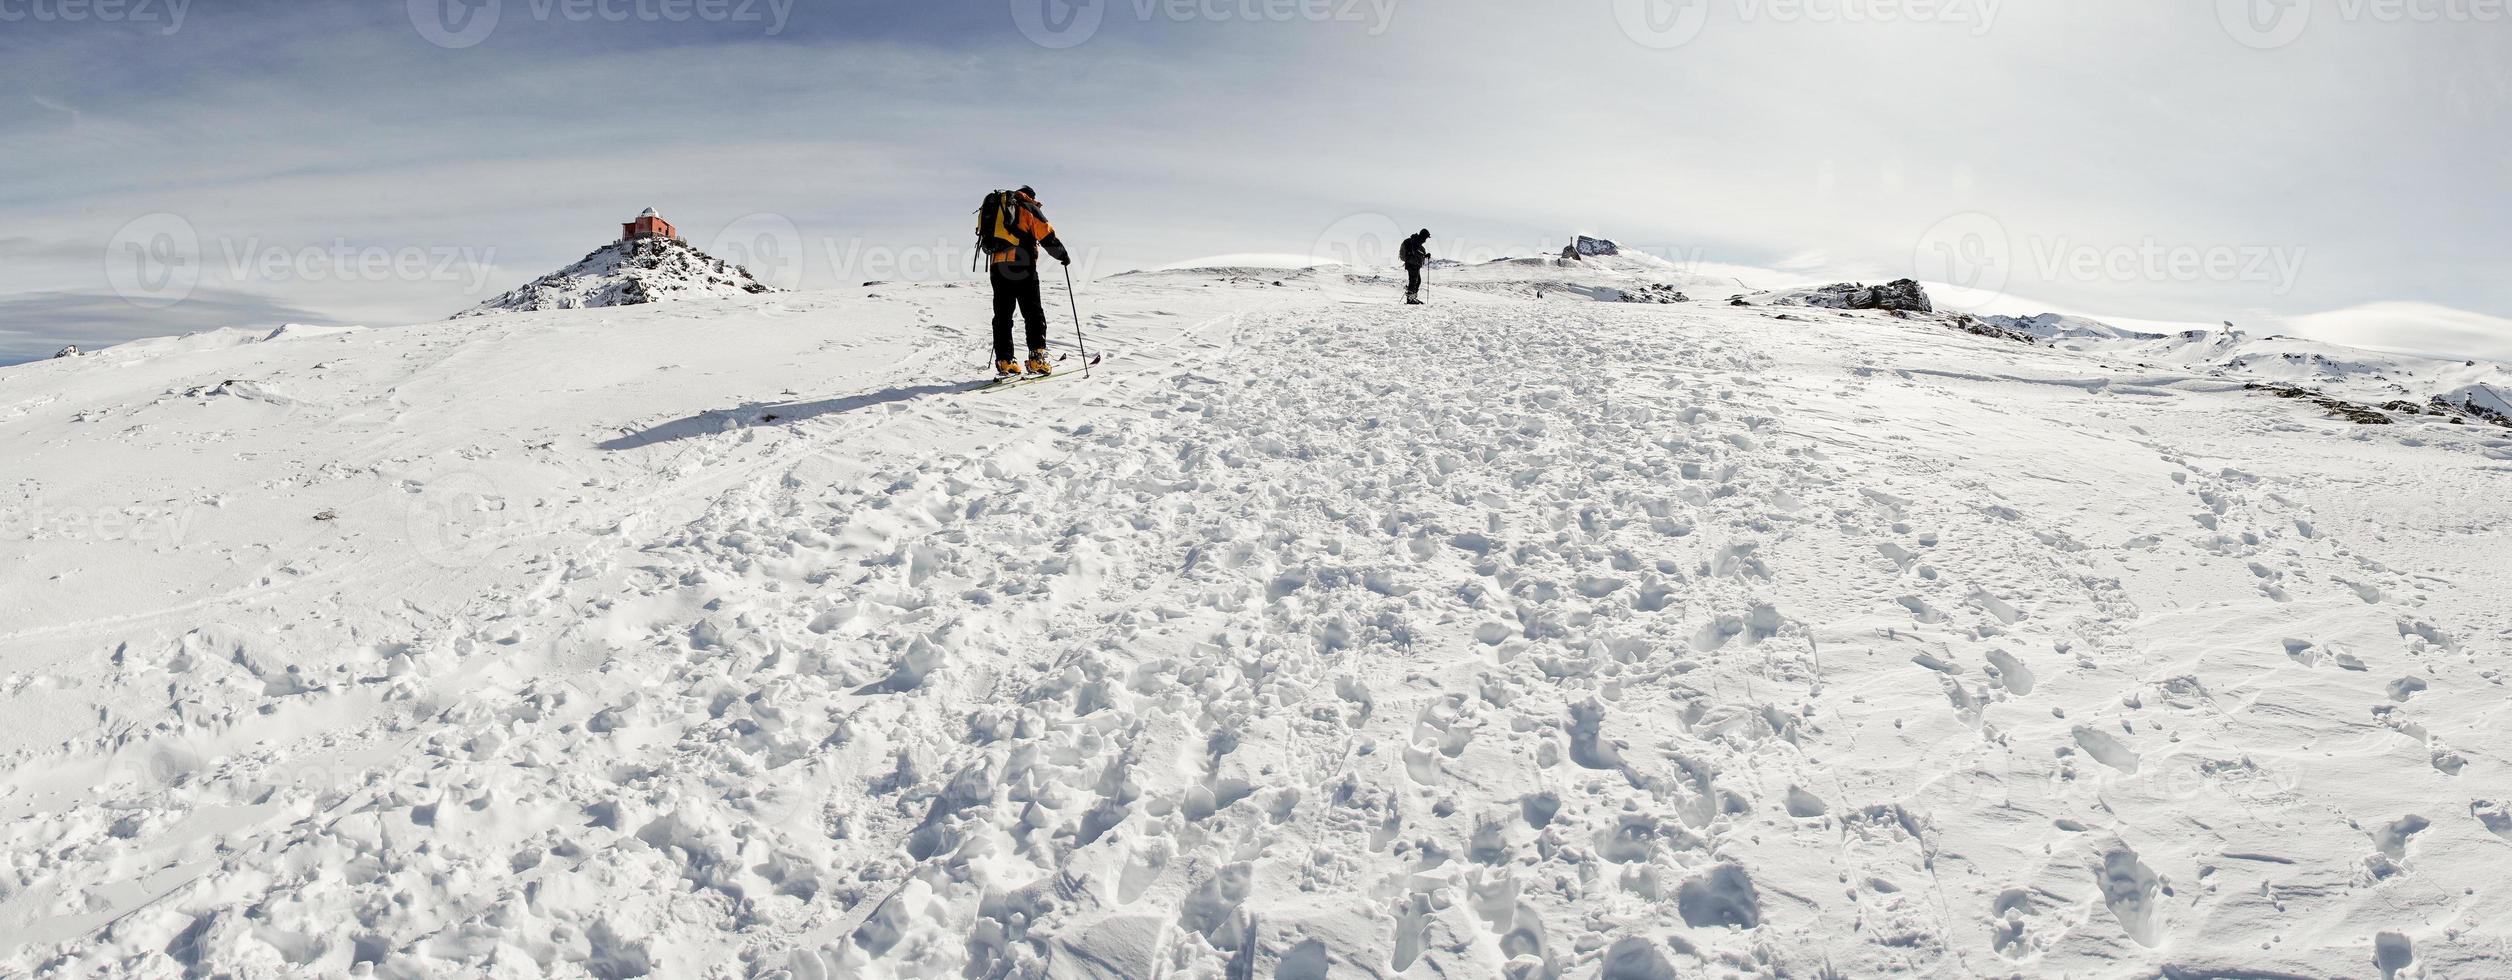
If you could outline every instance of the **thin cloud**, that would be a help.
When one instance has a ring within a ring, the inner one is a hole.
[[[212,248],[326,246],[336,241],[491,251],[489,295],[577,258],[638,208],[656,204],[687,228],[720,228],[760,212],[791,221],[805,248],[803,287],[943,275],[979,193],[1026,182],[1047,191],[1055,220],[1106,269],[1149,268],[1212,253],[1312,254],[1337,222],[1371,213],[1501,251],[1556,249],[1578,230],[1708,263],[1787,268],[1809,279],[1911,276],[1923,238],[1950,214],[1988,214],[2011,240],[2010,292],[2127,318],[2216,322],[2406,301],[2512,311],[2512,284],[2498,275],[2507,233],[2481,216],[2512,208],[2498,162],[2512,155],[2512,130],[2472,124],[2512,109],[2508,88],[2433,76],[2493,64],[2477,32],[2410,24],[2325,32],[2283,51],[2258,53],[2227,39],[2210,5],[1999,5],[1993,23],[1864,25],[1717,14],[1695,41],[1671,52],[1635,42],[1604,7],[1459,0],[1371,24],[1172,19],[1160,8],[1116,3],[1088,43],[1058,50],[1031,43],[1002,5],[803,4],[773,37],[757,25],[573,24],[517,16],[478,48],[447,52],[418,37],[401,5],[240,5],[169,36],[19,25],[0,78],[29,93],[23,113],[0,117],[0,202],[16,235],[40,241],[107,242],[123,224],[159,212],[183,216]],[[281,282],[212,270],[204,284],[379,324],[435,319],[485,298],[465,281]],[[2151,247],[2279,249],[2305,260],[2280,281],[2074,271],[2036,257]],[[103,291],[101,259],[68,254],[0,266],[0,293]],[[864,274],[849,258],[903,256],[900,274]],[[144,153],[66,135],[108,127]],[[622,87],[622,64],[669,64]]]

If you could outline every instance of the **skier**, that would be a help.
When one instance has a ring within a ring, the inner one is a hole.
[[[1430,258],[1427,243],[1432,234],[1424,228],[1403,242],[1400,252],[1400,257],[1407,270],[1408,280],[1406,295],[1406,305],[1423,305],[1419,295],[1422,285],[1422,270]]]
[[[1022,375],[1043,376],[1053,373],[1047,356],[1046,325],[1038,271],[1038,252],[1042,248],[1062,264],[1070,265],[1069,252],[1045,217],[1033,188],[1024,186],[1013,192],[996,192],[988,196],[979,216],[980,249],[990,257],[990,280],[993,296],[993,341],[998,378]],[[1011,322],[1016,306],[1024,322],[1030,357],[1025,365],[1016,361]]]

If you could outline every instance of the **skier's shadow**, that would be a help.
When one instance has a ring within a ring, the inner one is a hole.
[[[749,403],[736,408],[711,410],[603,441],[597,445],[603,450],[624,451],[733,431],[750,426],[790,423],[928,396],[966,391],[966,384],[929,384],[895,388],[808,403]]]

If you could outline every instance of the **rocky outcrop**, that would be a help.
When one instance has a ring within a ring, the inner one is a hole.
[[[1841,283],[1745,294],[1731,297],[1730,304],[1737,306],[1796,306],[1843,310],[1878,310],[1902,313],[1933,313],[1932,303],[1921,286],[1915,280],[1901,279],[1878,287],[1855,283]]]
[[[1628,303],[1677,304],[1690,302],[1690,298],[1682,291],[1672,286],[1663,284],[1650,284],[1623,289],[1621,297],[1622,301]]]
[[[1834,284],[1801,291],[1794,297],[1800,305],[1849,310],[1894,310],[1917,313],[1933,312],[1932,303],[1916,280],[1902,279],[1880,286],[1869,286],[1853,283]]]
[[[1567,260],[1583,260],[1589,257],[1619,255],[1620,250],[1617,244],[1609,240],[1592,238],[1585,236],[1577,236],[1572,244],[1563,248],[1562,257]]]

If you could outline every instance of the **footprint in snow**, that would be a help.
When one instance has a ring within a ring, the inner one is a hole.
[[[2071,730],[2074,740],[2085,752],[2103,764],[2127,774],[2133,774],[2138,771],[2141,761],[2140,756],[2116,736],[2094,728],[2078,725]]]

